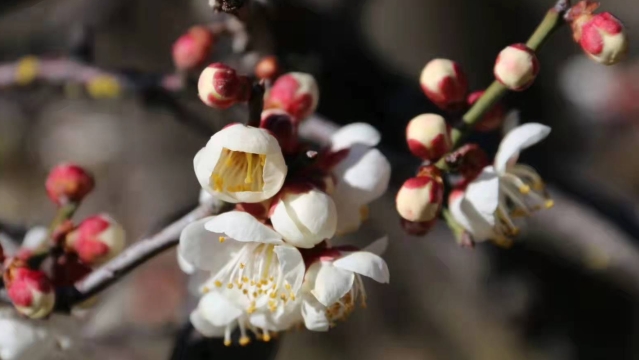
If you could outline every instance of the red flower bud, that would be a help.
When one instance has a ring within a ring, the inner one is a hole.
[[[123,228],[109,216],[103,214],[90,217],[81,222],[77,228],[67,236],[66,243],[67,247],[76,252],[78,256],[85,264],[94,265],[102,263],[110,259],[114,256],[121,252],[125,245],[125,233]]]
[[[540,69],[539,62],[534,51],[523,44],[513,44],[502,50],[497,58],[494,69],[494,75],[498,81],[512,91],[522,91],[529,87],[534,81]]]
[[[49,174],[45,183],[45,187],[48,195],[51,200],[58,205],[63,205],[69,202],[79,202],[89,193],[94,189],[94,181],[93,176],[79,166],[69,163],[65,163],[54,167]]]
[[[296,151],[298,146],[297,125],[291,116],[291,115],[284,111],[279,109],[271,109],[262,111],[260,127],[268,130],[277,139],[284,154],[290,154]]]
[[[34,319],[38,319],[46,317],[52,312],[55,302],[55,293],[50,281],[42,271],[32,270],[25,267],[10,267],[5,274],[5,284],[7,288],[9,297],[12,301],[17,311],[26,316]]]
[[[443,199],[444,187],[441,178],[437,177],[422,176],[411,178],[404,182],[396,197],[396,207],[401,217],[409,221],[422,223],[431,221],[436,218],[440,211]]]
[[[237,75],[236,71],[232,68],[222,63],[215,63],[208,66],[201,74],[198,83],[198,90],[200,99],[207,105],[219,109],[225,109],[239,102],[247,101],[250,94],[250,81],[246,77]]]
[[[317,107],[319,100],[319,91],[314,77],[309,74],[296,72],[292,72],[279,77],[265,96],[265,109],[271,109],[276,108],[281,109],[291,114],[298,123],[313,113]]]
[[[454,111],[463,108],[468,90],[468,82],[466,77],[459,64],[447,59],[434,59],[427,64],[422,71],[420,78],[420,82],[422,89],[428,98],[436,105],[442,109],[449,111]]]
[[[273,80],[276,78],[280,71],[280,66],[277,57],[273,56],[268,56],[261,59],[256,65],[255,70],[255,74],[258,79]]]
[[[487,132],[499,129],[502,125],[506,117],[505,114],[505,108],[501,103],[497,103],[491,108],[475,126],[474,129],[481,132]],[[484,91],[477,91],[472,93],[468,97],[467,102],[470,107],[484,94]]]
[[[452,149],[452,143],[450,135],[450,128],[442,116],[434,114],[422,114],[411,120],[407,126],[406,130],[406,134],[408,146],[412,154],[425,160],[436,161]]]
[[[190,70],[202,65],[207,58],[213,44],[214,39],[210,30],[203,26],[196,26],[191,28],[188,32],[177,39],[173,46],[172,50],[173,60],[176,68],[180,70]]]

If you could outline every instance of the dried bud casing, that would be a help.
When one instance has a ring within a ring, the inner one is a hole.
[[[84,263],[90,265],[95,265],[100,264],[110,259],[122,251],[125,245],[125,232],[121,225],[108,215],[103,214],[90,217],[81,222],[77,228],[66,237],[66,245],[69,249],[73,250]]]
[[[283,110],[279,109],[270,109],[262,112],[261,117],[260,127],[267,130],[277,139],[284,154],[290,154],[296,151],[298,147],[297,125],[292,116]]]
[[[506,117],[505,112],[505,108],[501,103],[497,103],[492,107],[474,127],[475,130],[482,132],[486,132],[493,131],[499,129],[502,125]],[[468,106],[472,106],[476,102],[482,97],[485,91],[477,91],[472,93],[468,96],[467,101]]]
[[[49,315],[53,310],[55,303],[55,291],[49,279],[42,271],[34,270],[24,267],[10,267],[4,277],[9,296],[18,312],[32,319],[40,319]]]
[[[433,220],[438,216],[443,201],[444,187],[440,177],[419,176],[406,180],[400,189],[396,197],[396,207],[398,212],[402,218],[412,222],[418,223],[429,222]]]
[[[535,52],[524,44],[519,43],[511,45],[502,50],[498,56],[494,68],[494,74],[497,80],[504,86],[513,91],[522,91],[531,86],[539,72],[540,66]]]
[[[203,26],[196,26],[191,28],[188,32],[177,39],[173,45],[172,49],[173,61],[176,68],[183,71],[190,70],[202,65],[208,56],[214,41],[213,35],[209,29]]]
[[[427,64],[421,72],[420,81],[422,89],[426,95],[432,102],[443,110],[454,111],[463,108],[468,90],[468,83],[467,78],[460,65],[450,60],[444,59],[434,59]]]
[[[435,114],[422,114],[411,120],[407,126],[406,131],[406,136],[409,149],[414,155],[424,160],[435,161],[451,150],[452,146],[452,142],[450,132],[450,127],[442,116]]]
[[[314,112],[319,102],[319,90],[315,78],[309,74],[296,72],[292,72],[279,77],[265,96],[264,109],[270,109],[277,108],[288,112],[298,122],[303,120]]]
[[[627,54],[628,48],[628,42],[624,27],[620,20],[608,12],[592,15],[586,11],[572,20],[573,35],[584,51],[590,58],[605,65],[613,65],[624,59]]]
[[[466,181],[470,181],[477,177],[481,172],[489,163],[488,157],[484,150],[476,144],[472,143],[470,144],[466,144],[458,149],[445,159],[448,166],[461,174]]]
[[[69,163],[65,163],[54,167],[50,172],[45,183],[45,187],[48,195],[51,200],[58,205],[63,205],[69,202],[79,202],[89,193],[94,189],[94,180],[91,174],[81,167],[77,165]]]
[[[247,77],[237,75],[236,71],[232,68],[222,63],[215,63],[208,66],[201,74],[198,83],[198,91],[200,99],[207,105],[219,109],[225,109],[239,102],[246,101],[250,93],[250,83]]]

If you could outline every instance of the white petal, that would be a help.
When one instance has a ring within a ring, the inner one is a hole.
[[[504,122],[502,126],[502,136],[504,136],[513,130],[520,125],[521,120],[520,119],[520,114],[519,110],[515,109],[510,111],[506,114],[506,116]]]
[[[206,337],[221,337],[225,335],[226,326],[216,327],[212,323],[205,319],[197,307],[190,315],[190,320],[195,329],[201,334]]]
[[[494,234],[493,228],[491,224],[487,222],[485,218],[481,216],[468,200],[463,197],[461,197],[450,202],[449,207],[451,214],[457,223],[458,223],[472,235],[474,240],[478,242],[484,241],[490,239]]]
[[[251,215],[245,212],[235,211],[231,211],[214,217],[205,224],[206,230],[216,233],[224,234],[230,238],[242,242],[253,242],[273,244],[283,244],[281,237],[278,233],[261,223]]]
[[[364,123],[353,123],[343,127],[331,136],[331,150],[335,151],[351,147],[356,144],[366,145],[368,147],[374,147],[381,141],[381,134],[371,125]]]
[[[487,222],[493,226],[495,225],[495,212],[497,209],[499,202],[499,177],[492,166],[488,166],[483,169],[479,176],[468,185],[465,191],[465,199],[470,202],[477,211]]]
[[[305,265],[300,251],[291,246],[281,245],[283,246],[275,246],[274,249],[279,261],[283,279],[291,285],[291,290],[293,293],[297,293],[303,282],[305,270]]]
[[[333,266],[345,270],[363,275],[369,277],[378,282],[383,283],[388,283],[390,277],[388,268],[386,263],[380,256],[364,251],[357,251],[349,254],[333,262]]]
[[[185,273],[190,275],[196,272],[197,268],[186,260],[183,256],[181,256],[179,250],[177,253],[177,260],[179,268]]]
[[[320,303],[326,306],[330,306],[343,297],[346,293],[350,291],[353,285],[354,279],[354,274],[350,271],[343,270],[335,267],[330,263],[322,263],[315,280],[315,285],[312,293]]]
[[[232,252],[236,251],[241,248],[244,244],[234,241],[228,241],[220,242],[219,237],[223,234],[216,234],[209,231],[205,230],[205,224],[216,217],[209,217],[194,222],[190,224],[182,231],[178,248],[179,255],[187,263],[197,268],[215,272],[222,268],[228,260]]]
[[[335,170],[337,177],[337,183],[334,197],[343,197],[359,204],[367,204],[383,195],[386,191],[390,179],[391,169],[390,164],[384,155],[378,149],[366,149],[365,151],[360,147],[354,146],[351,150],[347,158],[339,163]]]
[[[381,238],[376,240],[363,249],[363,251],[366,251],[381,256],[386,250],[388,246],[388,236],[385,236]]]
[[[495,167],[498,173],[503,173],[506,169],[508,163],[511,159],[516,158],[521,151],[539,142],[549,135],[551,128],[547,126],[537,123],[529,123],[520,126],[508,133],[501,142],[495,159]]]
[[[222,294],[215,291],[212,291],[203,296],[198,305],[198,310],[204,319],[210,322],[214,326],[218,327],[223,326],[227,326],[239,318],[243,313],[242,309],[237,305],[232,302]]]
[[[316,299],[309,295],[306,300],[305,298],[302,303],[302,314],[306,328],[312,331],[328,331],[330,324],[326,316],[326,307],[319,303]]]
[[[26,234],[23,242],[21,245],[21,247],[29,249],[36,249],[40,246],[47,241],[48,235],[48,231],[46,227],[38,226],[39,227],[34,227],[30,229]]]

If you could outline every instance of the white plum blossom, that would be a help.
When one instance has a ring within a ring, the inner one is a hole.
[[[456,221],[471,234],[475,241],[493,240],[501,244],[510,244],[510,237],[517,235],[520,229],[515,225],[514,218],[531,215],[535,211],[553,206],[553,202],[549,197],[545,189],[545,184],[537,172],[529,166],[516,163],[521,151],[539,142],[549,135],[551,129],[547,126],[536,123],[529,123],[517,127],[508,133],[501,142],[493,165],[484,168],[481,174],[469,184],[464,191],[454,191],[451,195],[449,202],[450,211]]]
[[[361,123],[354,123],[341,128],[331,136],[331,152],[347,151],[348,155],[336,165],[332,172],[335,177],[335,188],[332,194],[336,207],[338,220],[337,229],[337,235],[357,230],[367,217],[368,211],[367,205],[382,196],[386,191],[390,178],[391,169],[390,164],[386,158],[375,146],[379,144],[381,137],[379,132],[369,124]]]
[[[282,188],[287,172],[287,167],[279,144],[276,138],[263,129],[237,124],[226,127],[213,135],[205,147],[198,152],[194,159],[194,167],[197,178],[203,188],[223,201],[234,203],[244,202],[249,203],[259,202],[271,198]]]
[[[286,244],[278,233],[260,222],[248,213],[233,211],[192,223],[182,233],[178,250],[183,267],[211,272],[211,277],[202,287],[203,296],[197,308],[191,315],[192,323],[203,335],[213,337],[224,337],[226,344],[230,345],[231,332],[238,326],[241,333],[240,344],[244,345],[250,341],[246,330],[251,330],[266,340],[270,338],[269,333],[289,329],[296,321],[297,306],[296,295],[303,282],[305,266],[300,252],[294,247]]]

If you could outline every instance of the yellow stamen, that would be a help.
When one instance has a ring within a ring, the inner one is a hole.
[[[227,286],[228,289],[233,289],[233,284],[231,283],[230,282]]]
[[[244,269],[245,268],[245,264],[244,263],[240,263],[240,269]]]
[[[552,208],[553,206],[554,208],[554,201],[551,199],[550,199],[545,202],[545,207],[548,209]]]
[[[27,85],[35,80],[37,76],[39,68],[39,62],[37,58],[33,56],[28,56],[23,58],[19,61],[16,69],[15,80],[18,85]]]
[[[252,174],[253,168],[253,154],[247,153],[245,153],[247,165],[246,177],[244,181],[245,181],[246,184],[249,184],[253,182]]]
[[[521,194],[525,195],[529,193],[530,193],[531,189],[530,186],[526,185],[523,185],[519,187],[519,190]]]
[[[271,340],[271,336],[269,334],[265,334],[262,336],[262,340],[265,342],[269,342]]]
[[[224,345],[228,347],[230,347],[232,343],[231,340],[224,340]]]
[[[245,346],[251,343],[250,338],[246,337],[242,337],[239,339],[239,343],[241,346]]]
[[[206,293],[210,292],[210,289],[207,287],[203,287],[202,292],[206,294]]]
[[[223,243],[227,240],[226,239],[224,236],[220,236],[219,238],[219,242],[222,243]]]
[[[214,284],[215,284],[215,286],[219,288],[220,287],[222,287],[223,283],[218,280],[216,280]]]

